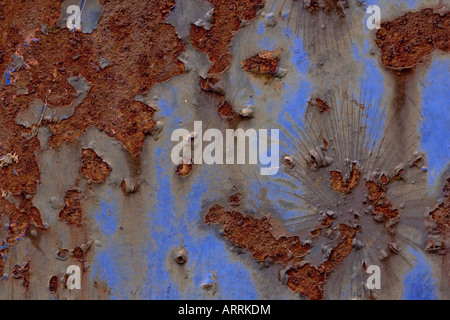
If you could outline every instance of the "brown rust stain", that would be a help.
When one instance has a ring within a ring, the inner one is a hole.
[[[323,11],[327,13],[338,13],[342,16],[345,16],[344,9],[344,8],[349,6],[348,0],[343,1],[345,2],[344,4],[339,0],[325,0],[321,5],[319,0],[310,0],[309,5],[305,4],[305,6],[309,12],[314,13],[316,13],[322,10]]]
[[[207,0],[214,6],[212,26],[210,30],[192,24],[190,36],[193,46],[200,51],[208,54],[209,60],[214,63],[209,70],[207,82],[214,85],[219,79],[221,74],[229,67],[231,59],[231,55],[228,47],[234,37],[234,33],[238,31],[241,27],[243,22],[251,21],[256,17],[256,13],[263,4],[263,0],[233,0],[229,1],[215,0]]]
[[[30,262],[27,262],[23,267],[19,265],[15,265],[11,271],[11,276],[15,279],[22,279],[23,281],[23,285],[26,289],[27,293],[29,289],[30,279]]]
[[[273,261],[288,266],[293,266],[285,273],[289,276],[287,284],[290,289],[310,299],[317,300],[324,298],[323,289],[323,285],[326,279],[339,264],[348,256],[352,249],[352,242],[361,227],[352,228],[344,224],[340,224],[339,228],[340,232],[340,240],[337,246],[333,248],[327,260],[317,267],[305,262],[304,257],[312,247],[308,244],[302,244],[298,236],[293,236],[289,237],[283,236],[275,238],[272,232],[273,226],[265,216],[259,220],[249,216],[245,216],[239,212],[234,210],[229,211],[217,204],[210,208],[205,218],[205,222],[209,224],[218,224],[223,226],[223,235],[229,242],[240,247],[247,249],[257,261]],[[319,235],[320,229],[314,231]]]
[[[277,69],[279,61],[279,57],[282,51],[281,49],[276,49],[269,51],[263,51],[241,62],[242,65],[242,69],[248,72],[259,74],[267,74],[271,75],[275,73]]]
[[[72,254],[73,258],[74,258],[82,262],[86,261],[85,260],[85,253],[81,247],[75,247],[73,250]]]
[[[384,221],[387,221],[391,219],[399,217],[399,210],[394,207],[389,200],[386,199],[385,194],[385,190],[382,185],[379,185],[372,181],[366,181],[366,188],[368,191],[368,196],[369,202],[373,207],[375,215],[384,217]]]
[[[96,126],[107,135],[122,143],[133,156],[138,156],[146,136],[155,125],[153,118],[155,110],[151,107],[134,100],[135,95],[146,93],[153,85],[185,72],[184,65],[177,57],[185,49],[182,41],[177,37],[174,27],[164,21],[175,4],[175,0],[154,0],[140,1],[100,0],[104,11],[97,28],[92,34],[84,34],[78,31],[71,32],[66,28],[59,30],[55,25],[61,14],[61,1],[38,0],[33,2],[25,1],[19,6],[11,1],[0,4],[0,69],[3,73],[13,62],[15,56],[23,58],[25,65],[11,74],[11,85],[6,85],[3,76],[0,80],[0,157],[13,153],[18,159],[0,167],[1,215],[6,214],[9,220],[7,244],[13,245],[23,236],[30,223],[44,229],[39,210],[31,205],[32,195],[36,193],[40,182],[40,173],[35,154],[41,147],[36,135],[39,125],[48,127],[52,134],[49,140],[50,147],[54,147],[66,141],[72,141],[83,134],[91,126]],[[17,124],[15,120],[19,112],[28,109],[31,101],[39,99],[57,108],[68,105],[73,102],[76,93],[67,78],[83,76],[92,86],[86,98],[76,107],[72,116],[57,123],[46,120],[43,113],[40,124],[30,129]],[[80,226],[82,222],[79,190],[69,190],[66,195],[64,208],[58,216],[68,223]],[[108,168],[89,154],[84,154],[82,173],[93,181],[104,181]],[[11,196],[19,197],[21,203],[17,209],[5,199]],[[4,268],[8,248],[1,250],[0,271]],[[111,59],[112,65],[102,69],[99,62],[103,58]],[[41,31],[41,25],[46,25],[48,35]],[[27,93],[19,95],[19,89]]]
[[[430,54],[433,50],[437,49],[448,53],[450,49],[450,16],[445,8],[440,9],[424,9],[418,12],[409,12],[402,16],[391,21],[382,23],[380,28],[376,34],[376,43],[382,53],[382,61],[384,66],[395,69],[402,69],[413,68],[425,57]]]
[[[54,275],[50,278],[49,283],[49,290],[52,294],[56,294],[56,293],[58,289],[58,285],[59,279],[58,275]]]
[[[209,59],[213,64],[208,71],[206,79],[200,76],[199,83],[202,90],[218,98],[219,102],[217,106],[218,112],[220,117],[228,121],[231,127],[244,118],[235,112],[231,103],[225,99],[225,91],[216,85],[230,65],[232,56],[229,49],[229,46],[235,34],[245,23],[255,19],[258,11],[263,5],[264,0],[247,0],[239,1],[233,0],[229,1],[213,0],[208,0],[214,8],[211,27],[208,31],[205,28],[194,25],[191,26],[190,37],[193,47],[202,52],[207,54]]]
[[[81,206],[81,192],[75,189],[71,189],[66,192],[65,198],[64,203],[65,201],[65,206],[59,214],[59,218],[69,224],[69,225],[82,226],[83,214]]]
[[[331,176],[330,181],[332,188],[336,193],[349,194],[357,185],[359,181],[360,177],[360,172],[357,168],[357,163],[352,163],[351,173],[348,181],[344,181],[344,179],[341,172],[336,170],[330,171]]]
[[[7,245],[14,245],[24,236],[26,231],[30,224],[36,227],[41,229],[45,229],[45,226],[42,221],[39,210],[34,206],[32,205],[30,200],[22,198],[18,208],[3,198],[0,198],[0,215],[5,215],[9,218],[9,223],[7,228],[8,234],[6,241]]]
[[[340,265],[345,258],[349,255],[352,249],[352,242],[360,228],[352,228],[342,223],[339,227],[341,239],[339,243],[331,252],[329,258],[318,267],[313,266],[310,264],[305,264],[302,266],[292,268],[286,272],[289,277],[287,285],[292,290],[300,293],[300,294],[313,300],[320,300],[324,299],[324,294],[323,285],[328,277],[336,267]]]
[[[242,197],[243,195],[239,192],[233,194],[229,197],[228,202],[231,206],[236,207],[240,206]]]
[[[321,99],[320,98],[316,98],[315,101],[320,113],[328,112],[330,110],[330,106],[325,102]],[[325,147],[327,146],[324,142]]]
[[[443,202],[435,207],[428,215],[427,220],[433,222],[432,224],[428,224],[427,227],[430,236],[429,237],[425,245],[425,251],[442,255],[446,255],[448,251],[448,235],[450,231],[450,198],[448,192],[450,189],[450,178],[447,178],[446,183],[442,191],[444,198]],[[447,263],[446,267],[450,269],[450,265],[447,259],[446,263]]]
[[[302,244],[298,236],[275,238],[271,232],[272,226],[266,217],[259,219],[243,215],[237,211],[228,211],[223,207],[219,205],[215,205],[209,209],[204,221],[209,224],[219,224],[224,226],[224,236],[232,243],[241,247],[248,249],[255,259],[259,261],[266,261],[270,259],[276,262],[283,263],[291,262],[293,263],[302,261],[302,258],[308,251],[311,246]]]
[[[232,120],[234,119],[239,116],[234,111],[232,106],[228,101],[224,100],[222,100],[218,107],[218,112],[221,118],[229,120]]]
[[[80,171],[82,176],[94,182],[98,183],[106,181],[106,179],[111,171],[110,166],[99,157],[92,148],[82,149],[82,165]]]
[[[187,163],[187,161],[183,160],[182,161],[177,167],[176,172],[177,176],[178,175],[181,177],[186,177],[190,174],[193,169],[193,164],[191,163]]]

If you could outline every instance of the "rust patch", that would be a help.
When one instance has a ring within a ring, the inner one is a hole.
[[[225,100],[224,100],[219,104],[218,111],[218,112],[221,118],[231,120],[231,119],[235,119],[237,116],[236,112],[234,112],[234,111],[230,103],[229,103]]]
[[[57,254],[57,259],[64,261],[68,259],[69,255],[69,250],[67,249],[61,249]]]
[[[219,76],[229,67],[231,59],[231,55],[228,48],[236,32],[241,28],[243,22],[250,21],[254,19],[258,10],[263,5],[263,0],[245,0],[237,1],[207,0],[214,6],[212,28],[208,31],[202,27],[192,25],[190,36],[193,46],[200,51],[208,54],[209,60],[214,63],[209,70],[207,82],[210,84],[214,84],[219,80]]]
[[[13,269],[11,271],[11,276],[15,279],[23,279],[23,285],[26,289],[28,293],[30,281],[30,262],[27,262],[23,267],[19,265],[15,265]]]
[[[360,177],[360,173],[358,169],[357,170],[357,165],[356,163],[352,163],[351,173],[349,179],[345,182],[340,171],[330,171],[331,176],[330,181],[333,190],[337,193],[347,194],[351,192],[357,185],[359,181]]]
[[[267,51],[263,51],[241,62],[243,70],[254,73],[261,74],[269,74],[271,75],[275,73],[277,69],[279,61],[279,57],[282,51],[280,48],[275,50]]]
[[[236,207],[240,205],[241,203],[242,194],[238,192],[229,197],[228,202],[231,206]]]
[[[266,217],[259,219],[243,215],[239,212],[234,210],[229,211],[217,204],[210,208],[205,218],[205,222],[209,224],[219,224],[223,226],[223,231],[222,233],[227,240],[233,244],[248,250],[257,261],[273,261],[285,265],[293,266],[285,273],[289,276],[287,284],[290,289],[310,299],[317,300],[324,298],[323,291],[323,284],[328,276],[350,253],[352,249],[352,242],[361,227],[352,228],[344,224],[340,224],[339,228],[340,232],[340,241],[338,245],[332,249],[327,260],[318,267],[316,267],[304,262],[304,257],[312,247],[308,244],[302,244],[298,236],[287,237],[283,236],[277,239],[272,235],[272,225]],[[312,230],[313,236],[319,236],[321,229]]]
[[[104,11],[96,30],[91,34],[85,34],[77,31],[71,32],[66,28],[60,30],[55,26],[61,11],[61,1],[38,1],[32,5],[18,5],[11,1],[2,3],[0,7],[0,69],[3,73],[13,62],[16,56],[24,62],[23,66],[15,69],[11,76],[11,85],[5,85],[4,78],[0,79],[1,90],[0,95],[0,157],[13,154],[16,158],[12,162],[3,157],[0,163],[1,214],[5,212],[9,219],[7,245],[13,245],[23,236],[30,223],[44,228],[39,211],[30,205],[40,180],[40,172],[36,161],[35,152],[40,150],[40,143],[36,136],[40,125],[48,127],[52,135],[49,140],[49,146],[56,146],[65,141],[71,141],[84,134],[88,127],[95,126],[121,143],[135,157],[140,151],[146,136],[155,125],[153,118],[155,109],[134,100],[135,95],[146,93],[153,85],[185,72],[184,65],[177,57],[185,49],[182,41],[177,37],[174,27],[164,22],[174,4],[175,0],[122,1],[121,0],[101,1]],[[69,77],[83,76],[92,86],[87,96],[75,109],[73,115],[58,122],[45,118],[45,107],[38,125],[27,128],[15,123],[15,119],[20,112],[29,108],[30,102],[39,99],[56,108],[69,105],[74,101],[75,90],[68,81]],[[81,225],[82,215],[78,190],[70,190],[66,193],[65,208],[59,214],[60,218],[70,224]],[[104,181],[108,169],[94,157],[87,162],[81,173],[94,181]],[[18,210],[4,198],[11,195],[27,198]],[[0,260],[0,270],[4,268],[7,249],[2,249]],[[111,60],[111,64],[105,68],[99,62],[105,58]]]
[[[315,267],[309,264],[289,269],[286,273],[289,277],[287,285],[292,290],[312,300],[323,300],[324,296],[323,285],[329,275],[350,253],[352,249],[352,242],[360,228],[352,228],[342,223],[339,228],[341,237],[339,244],[332,250],[328,259],[318,267]]]
[[[82,262],[86,261],[85,260],[85,254],[81,247],[75,247],[72,252],[73,258],[74,258]]]
[[[9,202],[3,198],[0,198],[1,209],[0,214],[4,214],[9,218],[9,223],[7,227],[8,235],[6,241],[7,245],[14,245],[24,236],[26,231],[30,224],[31,224],[38,228],[44,229],[45,227],[41,219],[40,213],[38,209],[32,205],[30,200],[26,200],[22,199],[22,202],[19,206],[20,210],[14,205]]]
[[[425,251],[432,253],[436,253],[442,255],[446,255],[448,250],[448,236],[447,236],[450,231],[450,198],[448,194],[448,190],[450,189],[450,178],[447,178],[446,183],[443,189],[444,200],[441,204],[436,206],[428,215],[427,220],[432,223],[427,224],[427,228],[429,233],[429,237],[425,245]]]
[[[81,192],[75,189],[71,189],[66,192],[65,198],[64,203],[65,201],[65,206],[63,210],[59,214],[59,218],[64,221],[70,225],[81,226],[82,224],[82,219],[81,198]]]
[[[234,112],[232,105],[226,99],[224,90],[216,85],[220,78],[230,65],[232,57],[228,48],[236,32],[241,28],[243,24],[256,18],[256,14],[263,4],[264,0],[247,0],[239,1],[233,0],[229,1],[213,0],[207,0],[214,6],[211,28],[208,30],[200,26],[192,25],[190,35],[192,46],[202,52],[207,54],[209,59],[213,64],[208,71],[206,79],[201,76],[199,81],[201,89],[219,98],[220,101],[217,107],[220,117],[229,120],[237,121],[243,118]]]
[[[312,13],[316,13],[321,10],[327,13],[331,13],[335,12],[340,14],[341,16],[345,16],[344,9],[344,7],[349,7],[349,5],[348,0],[345,0],[342,2],[338,0],[326,0],[322,3],[321,4],[319,0],[311,0],[310,2],[309,0],[309,5],[305,3],[305,8],[306,8]]]
[[[316,98],[315,101],[320,112],[321,113],[328,112],[328,111],[330,108],[330,106],[325,102],[319,98]]]
[[[58,283],[59,279],[58,275],[54,275],[50,278],[49,285],[49,290],[52,294],[56,294],[56,293],[58,289]]]
[[[7,248],[0,250],[0,276],[3,277],[5,265],[6,264],[6,260]]]
[[[399,210],[393,207],[393,205],[386,199],[385,195],[385,191],[382,185],[378,185],[372,181],[366,181],[366,188],[368,191],[368,196],[370,204],[372,204],[375,215],[383,217],[383,221],[387,221],[393,218],[397,218],[399,215]]]
[[[291,262],[293,263],[302,261],[302,258],[308,251],[311,246],[302,244],[297,236],[276,238],[271,234],[272,226],[266,217],[260,219],[256,219],[248,216],[243,216],[240,212],[234,211],[228,211],[219,205],[215,205],[209,209],[204,221],[209,224],[219,224],[224,226],[224,236],[232,243],[248,250],[259,261],[266,261],[270,259],[276,262],[283,263]]]
[[[20,126],[15,124],[15,112],[8,108],[9,103],[5,109],[5,104],[0,110],[0,154],[3,155],[8,153],[12,153],[17,157],[17,161],[14,161],[7,166],[0,166],[0,173],[3,177],[0,180],[0,189],[3,194],[9,192],[14,195],[19,195],[23,193],[33,194],[37,192],[37,186],[40,180],[40,173],[34,152],[35,150],[39,150],[39,141],[35,138],[27,140],[21,136]],[[12,112],[7,116],[8,111]]]
[[[275,238],[272,232],[273,227],[267,218],[256,219],[252,217],[246,216],[235,210],[229,211],[217,204],[210,208],[205,218],[205,222],[209,224],[218,224],[223,226],[223,235],[230,243],[248,250],[257,261],[271,261],[292,267],[285,273],[289,276],[287,284],[290,289],[310,299],[316,300],[323,299],[323,284],[328,276],[348,255],[352,249],[352,242],[361,227],[352,228],[344,224],[340,224],[340,242],[331,252],[327,260],[317,267],[304,262],[304,257],[312,247],[308,244],[302,244],[297,236]],[[320,234],[321,229],[311,231],[315,237]],[[327,227],[334,219],[330,217],[329,223],[322,224]]]
[[[65,29],[46,35],[37,30],[50,14],[35,20],[35,27],[30,35],[41,40],[23,48],[23,39],[18,36],[7,53],[12,57],[16,50],[30,67],[14,73],[17,84],[28,89],[29,94],[18,99],[12,94],[15,110],[23,108],[34,98],[48,99],[49,104],[57,106],[65,105],[72,102],[74,90],[67,81],[67,77],[83,75],[93,86],[87,97],[76,109],[74,115],[58,123],[49,123],[53,135],[50,140],[51,145],[57,145],[63,141],[73,140],[84,133],[89,126],[95,126],[120,142],[134,155],[138,154],[143,142],[144,136],[155,125],[152,120],[154,109],[133,100],[135,94],[147,92],[155,83],[162,82],[176,75],[184,73],[184,65],[176,57],[185,49],[173,27],[163,21],[170,9],[175,5],[174,1],[151,0],[146,2],[134,1],[123,3],[119,1],[109,1],[104,4],[104,13],[96,31],[89,35]],[[102,69],[99,63],[100,59],[105,57],[105,52],[108,52],[108,58],[114,60],[112,66]],[[148,7],[159,7],[162,13],[146,10]],[[56,19],[52,19],[47,25],[55,29]],[[12,33],[19,34],[23,31],[5,27]],[[13,90],[12,86],[7,86],[8,92]],[[144,44],[140,39],[147,39]],[[17,7],[10,10],[17,11]]]
[[[83,177],[97,183],[104,182],[108,176],[111,171],[110,166],[105,162],[96,154],[94,150],[89,148],[82,150],[82,165],[80,170]]]
[[[382,23],[380,28],[376,34],[376,43],[382,53],[382,61],[384,66],[394,69],[406,69],[415,67],[417,63],[436,49],[446,52],[450,51],[450,17],[445,8],[440,9],[424,9],[418,12],[413,13],[409,12],[402,16],[397,18],[392,21]]]
[[[184,159],[177,167],[176,172],[177,176],[178,175],[181,177],[187,177],[191,172],[193,168],[193,167],[192,163],[187,163]]]

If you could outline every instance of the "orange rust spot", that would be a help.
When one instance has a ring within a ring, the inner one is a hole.
[[[176,173],[178,175],[181,177],[187,177],[191,172],[193,168],[193,166],[192,164],[188,164],[187,162],[183,160],[182,163],[181,163],[177,166]]]
[[[368,191],[369,200],[373,207],[374,213],[377,215],[383,215],[385,221],[399,216],[399,210],[394,208],[392,204],[385,197],[385,191],[381,185],[377,185],[374,181],[366,181],[366,188]]]
[[[219,106],[218,108],[218,112],[221,117],[221,118],[228,119],[234,119],[237,115],[234,111],[230,103],[227,102],[229,101],[223,100]]]
[[[316,98],[315,101],[319,110],[321,113],[326,112],[330,109],[330,106],[325,102],[319,98]]]
[[[27,293],[29,291],[30,275],[30,262],[27,262],[24,267],[23,267],[19,265],[15,265],[14,267],[11,271],[11,276],[15,279],[23,279],[23,285],[26,289]]]
[[[275,73],[278,66],[279,58],[282,50],[280,49],[269,51],[263,51],[241,62],[243,70],[254,73],[261,74],[271,74]]]
[[[191,29],[191,40],[194,47],[202,52],[207,53],[210,61],[214,64],[208,71],[208,82],[215,84],[218,80],[220,75],[229,67],[231,59],[231,55],[228,47],[234,37],[234,33],[240,29],[243,21],[250,21],[254,19],[258,10],[263,3],[263,0],[243,0],[237,1],[207,0],[214,6],[213,17],[213,21],[211,29],[209,30],[193,25]]]
[[[276,262],[283,263],[288,262],[300,262],[309,249],[310,245],[303,245],[298,236],[275,238],[271,232],[272,226],[266,217],[259,219],[243,215],[236,211],[228,211],[219,205],[215,205],[209,209],[204,221],[209,224],[221,224],[224,228],[224,235],[231,243],[247,249],[258,261],[267,261],[269,258]]]
[[[303,245],[297,236],[275,238],[272,233],[272,226],[266,217],[259,219],[243,215],[235,210],[228,211],[221,206],[217,204],[210,208],[205,218],[205,222],[209,224],[218,224],[223,225],[223,234],[229,242],[240,247],[246,248],[258,261],[266,261],[271,259],[275,262],[294,266],[285,273],[289,276],[287,284],[290,289],[310,299],[318,300],[324,298],[323,289],[323,284],[330,273],[348,256],[352,249],[352,242],[361,227],[352,228],[344,224],[339,225],[341,238],[339,244],[332,250],[328,259],[318,267],[313,266],[309,264],[303,264],[303,258],[310,248],[310,245]],[[312,230],[312,234],[319,235],[320,229]]]
[[[77,248],[74,248],[73,253],[73,257],[78,260],[83,262],[85,259],[85,254],[83,250],[79,247],[75,247]]]
[[[339,0],[326,0],[321,4],[320,5],[319,0],[311,0],[308,6],[305,1],[304,7],[308,9],[313,14],[318,12],[322,10],[324,12],[329,13],[333,13],[333,12],[337,13],[341,16],[345,16],[344,9],[344,8]],[[349,5],[348,0],[345,0],[345,7],[349,7]]]
[[[80,226],[82,225],[82,216],[81,201],[80,203],[81,197],[81,193],[77,190],[73,189],[67,191],[65,197],[65,206],[63,210],[59,214],[59,218],[64,221],[71,225]]]
[[[110,166],[105,162],[97,155],[93,149],[90,148],[82,150],[82,165],[80,170],[83,177],[97,183],[104,182],[108,176],[111,170]]]
[[[413,13],[409,12],[402,16],[388,22],[382,23],[380,28],[376,34],[376,43],[382,53],[382,61],[384,66],[395,69],[405,69],[415,67],[419,61],[436,49],[446,52],[450,52],[450,23],[449,14],[443,10],[424,9]]]
[[[436,222],[440,224],[444,225],[450,228],[450,201],[447,200],[447,201],[439,206],[431,212],[430,213],[431,218]]]
[[[442,192],[444,196],[448,197],[450,194],[450,178],[447,178],[446,183],[446,184],[443,189]]]
[[[369,192],[368,194],[369,196],[369,200],[373,202],[376,202],[383,196],[384,192],[384,188],[383,190],[382,186],[378,186],[375,182],[371,181],[367,181],[366,183],[366,187]]]
[[[37,188],[40,178],[40,172],[36,161],[35,152],[40,149],[38,138],[32,138],[29,140],[22,136],[21,127],[14,122],[16,111],[11,109],[15,107],[11,101],[11,106],[5,105],[0,110],[0,156],[10,153],[16,154],[18,160],[7,166],[0,166],[0,175],[3,177],[0,180],[0,190],[3,192],[10,192],[14,195],[25,193],[33,194],[37,192]],[[11,97],[5,99],[9,101]]]
[[[350,177],[348,181],[344,181],[344,180],[340,171],[330,171],[331,176],[330,181],[333,190],[337,193],[347,194],[349,193],[355,188],[359,181],[360,177],[360,173],[355,162],[352,165],[351,173]]]
[[[58,275],[54,275],[50,278],[49,285],[49,291],[53,294],[55,294],[57,291],[58,287],[58,283],[59,279]]]
[[[238,192],[230,196],[228,201],[231,206],[239,206],[241,203],[242,194]]]
[[[335,219],[327,214],[325,218],[322,222],[322,226],[327,227],[329,227],[334,220]]]
[[[0,251],[0,275],[3,275],[4,271],[4,269],[6,262],[6,256],[8,249],[6,248],[1,250]]]
[[[331,250],[329,258],[318,267],[315,267],[309,264],[289,269],[287,273],[289,277],[288,282],[288,287],[292,290],[312,300],[320,300],[324,299],[323,285],[327,278],[331,273],[350,253],[352,249],[352,242],[360,228],[353,228],[341,223],[340,228],[341,240],[337,246]]]
[[[321,233],[322,229],[320,228],[318,229],[317,229],[310,231],[310,235],[315,238],[316,237],[318,237]]]
[[[44,225],[41,219],[40,213],[38,209],[32,205],[30,200],[23,200],[19,207],[19,209],[14,205],[9,202],[3,198],[0,198],[0,203],[2,210],[0,214],[5,213],[9,220],[9,224],[7,228],[8,234],[6,241],[9,245],[14,245],[24,236],[27,229],[30,224],[31,224],[39,228],[44,228]]]
[[[439,205],[433,210],[429,214],[429,219],[435,222],[437,226],[432,230],[429,230],[433,235],[434,238],[429,238],[425,246],[425,250],[428,252],[442,254],[444,255],[447,254],[448,248],[447,244],[448,234],[450,230],[450,198],[448,194],[448,190],[450,189],[450,178],[447,178],[443,191],[445,198],[444,202]]]
[[[7,30],[0,37],[5,37],[4,41],[8,59],[7,64],[11,62],[15,52],[19,50],[25,61],[37,65],[14,73],[17,78],[17,84],[28,89],[29,94],[16,99],[14,86],[7,86],[1,98],[10,96],[10,105],[5,111],[13,120],[17,111],[26,108],[29,102],[37,98],[47,99],[50,105],[59,106],[66,105],[72,102],[75,91],[67,81],[68,77],[82,75],[93,85],[88,95],[76,109],[74,115],[58,123],[50,123],[49,127],[53,135],[49,141],[52,146],[57,145],[64,141],[71,141],[82,135],[88,127],[95,126],[120,142],[135,156],[139,153],[145,135],[154,125],[152,119],[154,110],[134,100],[135,95],[148,92],[153,85],[185,72],[184,64],[176,58],[184,49],[184,45],[177,35],[173,26],[166,23],[164,19],[175,4],[174,0],[150,0],[146,2],[131,0],[126,3],[119,0],[112,0],[101,4],[104,8],[104,14],[93,34],[85,34],[64,29],[45,35],[38,31],[42,23],[52,17],[48,9],[58,12],[53,6],[42,5],[42,10],[34,10],[13,6],[6,8],[8,20],[4,26],[0,20],[0,30]],[[26,29],[40,41],[24,47],[23,29],[13,27],[21,18],[9,21],[9,15],[14,16],[16,11],[27,17],[26,21],[34,21],[34,25]],[[114,63],[103,70],[98,61],[103,58],[108,58]],[[136,46],[136,33],[142,39],[147,39],[148,44]],[[21,137],[20,130],[16,128],[8,134]],[[157,9],[152,12],[147,11],[149,7]],[[7,68],[1,61],[2,71]],[[43,12],[42,16],[32,18],[37,14]]]

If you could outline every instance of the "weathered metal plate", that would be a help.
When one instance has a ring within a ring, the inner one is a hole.
[[[0,277],[0,299],[448,299],[450,270],[448,255],[450,168],[449,82],[450,18],[448,1],[266,0],[106,0],[22,1],[21,5],[9,0],[0,2],[0,164]],[[229,129],[256,130],[255,141],[235,151],[243,160],[226,161],[228,140],[218,144]],[[184,142],[195,153],[181,161],[172,161],[181,129],[185,129]],[[212,140],[223,149],[207,150]],[[266,145],[265,129],[273,140]],[[255,151],[259,151],[255,163],[250,162]]]

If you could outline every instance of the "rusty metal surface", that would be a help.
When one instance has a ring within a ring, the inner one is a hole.
[[[450,63],[450,5],[449,1],[267,0],[62,0],[14,1],[0,1],[0,230],[0,299],[449,299],[450,266],[448,257],[450,192],[450,127],[448,95]],[[196,121],[202,121],[203,133],[208,129],[279,129],[280,159],[274,175],[261,175],[261,164],[201,164],[171,161],[173,131],[182,127],[194,133]],[[368,265],[381,266],[381,289],[369,290],[366,285]],[[67,288],[69,266],[81,267],[81,289]],[[369,5],[380,7],[381,28],[368,30]],[[72,5],[80,9],[80,27],[70,28]]]

